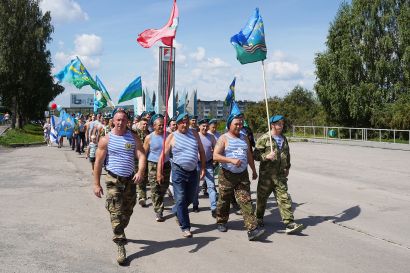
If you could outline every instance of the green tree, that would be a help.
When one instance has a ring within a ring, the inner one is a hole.
[[[284,115],[286,121],[286,125],[285,129],[289,128],[293,125],[323,125],[326,123],[324,110],[313,92],[299,86],[296,86],[286,95],[282,98],[277,97],[269,98],[268,103],[269,112],[270,116],[278,114]],[[245,112],[245,117],[253,131],[257,133],[262,133],[268,131],[268,127],[266,112],[266,106],[265,101],[261,101],[253,105],[248,106]]]
[[[314,93],[300,86],[296,86],[293,90],[284,97],[281,107],[283,109],[281,113],[286,116],[289,126],[294,125],[324,125],[325,121],[322,108]]]
[[[0,95],[2,98],[3,104],[11,108],[13,112],[13,125],[16,124],[15,120],[17,116],[17,126],[21,127],[23,123],[30,119],[42,117],[43,111],[47,109],[47,104],[65,89],[61,85],[54,84],[51,69],[52,66],[50,54],[46,46],[51,40],[51,35],[53,28],[49,11],[43,14],[39,7],[39,2],[35,0],[2,0],[0,3]]]
[[[403,94],[410,93],[410,0],[377,0],[373,1],[361,0],[353,0],[351,5],[343,2],[330,28],[326,43],[327,51],[317,54],[315,59],[317,80],[315,89],[329,120],[347,126],[372,126],[372,116],[386,104],[393,103]]]

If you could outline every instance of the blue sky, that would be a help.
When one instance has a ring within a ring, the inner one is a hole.
[[[252,0],[178,0],[180,18],[176,39],[176,91],[190,91],[197,89],[199,98],[205,100],[224,99],[232,79],[236,75],[236,98],[240,100],[260,100],[264,99],[261,63],[242,65],[236,60],[235,50],[230,43],[230,37],[238,32],[244,25],[255,8],[259,7],[264,23],[268,56],[265,62],[268,96],[283,96],[298,84],[312,91],[315,80],[314,69],[314,60],[315,54],[324,50],[329,26],[336,14],[342,0]],[[74,56],[78,55],[93,76],[97,74],[103,81],[115,103],[122,89],[137,76],[142,76],[143,88],[156,91],[158,84],[158,43],[150,49],[142,48],[136,41],[138,34],[148,28],[161,28],[168,20],[173,0],[136,0],[132,1],[92,0],[43,0],[39,3],[43,11],[50,9],[54,26],[53,40],[49,45],[54,65],[53,72],[58,72]],[[69,106],[69,93],[93,93],[89,87],[78,90],[64,83],[66,90],[54,100],[63,106]]]

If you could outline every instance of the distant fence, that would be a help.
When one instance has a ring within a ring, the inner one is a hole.
[[[406,144],[410,144],[410,130],[381,129],[369,128],[361,128],[341,127],[319,126],[292,126],[292,137],[299,137],[319,139],[334,140],[364,141],[371,141],[384,142]]]

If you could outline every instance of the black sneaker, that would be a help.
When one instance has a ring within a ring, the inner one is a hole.
[[[211,211],[211,214],[213,218],[216,218],[217,217],[217,213],[215,208],[214,210]]]
[[[193,212],[199,213],[198,212],[200,211],[198,206],[194,206],[193,208]]]
[[[253,241],[255,240],[262,235],[265,231],[263,228],[254,228],[256,229],[247,232],[249,241]]]
[[[164,216],[163,218],[163,213],[162,212],[158,212],[157,214],[156,212],[156,221],[159,222],[164,222],[165,220]]]
[[[218,224],[217,229],[218,231],[223,232],[227,232],[227,228],[226,224]]]

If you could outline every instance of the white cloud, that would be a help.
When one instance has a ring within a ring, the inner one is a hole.
[[[44,11],[50,11],[51,15],[53,21],[58,22],[71,22],[81,20],[88,20],[88,15],[82,9],[80,5],[76,2],[72,0],[42,0],[40,3],[40,8]]]
[[[226,68],[231,66],[220,58],[218,57],[214,57],[212,58],[207,58],[206,61],[202,62],[198,64],[199,67],[208,68]]]
[[[272,54],[270,59],[272,59],[274,61],[283,61],[285,59],[286,55],[283,51],[279,50],[274,50]]]
[[[59,51],[55,54],[54,59],[54,63],[56,72],[63,68],[71,60],[78,56],[86,67],[90,70],[99,68],[100,64],[100,60],[99,56],[101,56],[103,51],[102,41],[101,37],[94,34],[84,34],[76,36],[74,43],[74,50],[69,53],[63,51]]]
[[[102,43],[102,38],[94,34],[81,34],[83,35],[78,35],[75,39],[74,43],[75,45],[75,52],[80,55],[89,56],[98,56],[102,55],[103,48]]]
[[[197,47],[197,48],[196,52],[190,54],[190,57],[196,60],[197,61],[202,61],[205,57],[205,49],[202,47]]]
[[[294,79],[302,77],[302,74],[298,64],[292,63],[285,61],[275,61],[267,63],[266,67],[266,71],[268,75],[268,76],[272,77],[272,76],[277,79],[284,79],[282,80],[290,79]]]

